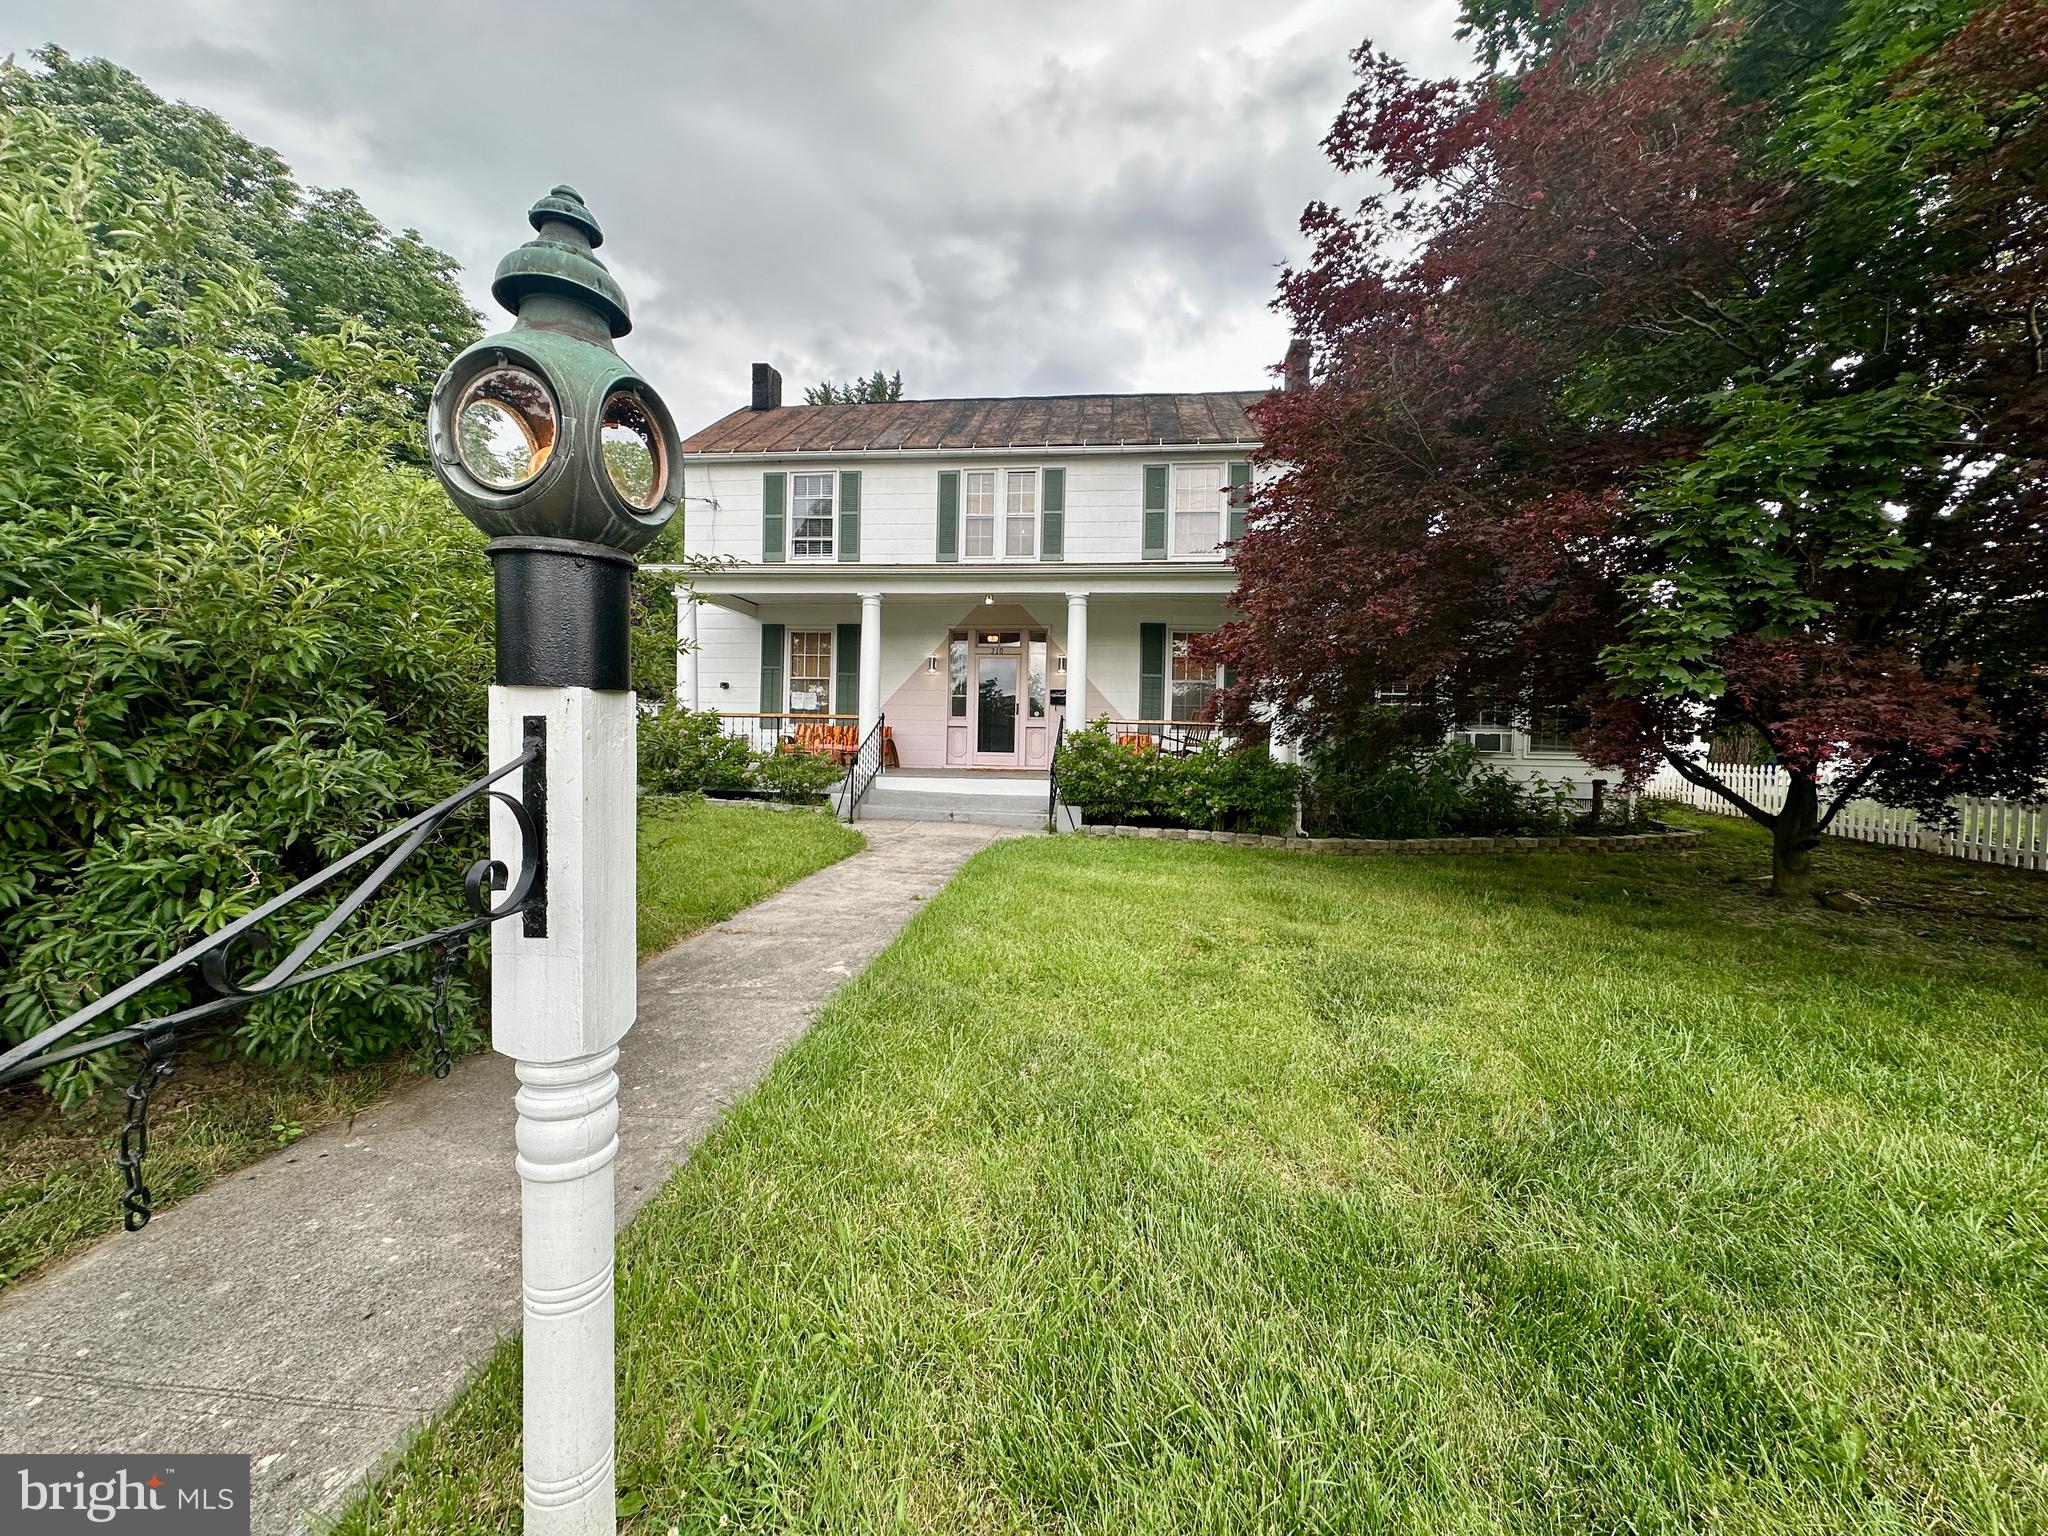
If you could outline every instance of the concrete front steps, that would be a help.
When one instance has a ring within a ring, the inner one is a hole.
[[[976,773],[972,771],[941,771],[891,770],[878,775],[863,797],[857,819],[952,822],[1040,830],[1046,828],[1048,783],[1045,774]],[[1075,823],[1071,809],[1060,807],[1061,830],[1072,830]]]

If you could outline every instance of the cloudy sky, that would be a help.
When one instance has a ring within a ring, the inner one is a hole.
[[[1028,0],[883,0],[738,3],[361,0],[345,5],[227,0],[0,0],[0,53],[51,42],[123,63],[162,93],[204,105],[283,156],[306,184],[353,187],[388,225],[411,226],[462,261],[470,298],[495,322],[486,284],[498,256],[527,235],[524,207],[557,180],[578,186],[608,231],[603,254],[628,291],[637,325],[623,347],[667,395],[685,432],[745,403],[747,364],[765,358],[783,370],[791,399],[816,378],[900,367],[911,396],[1259,387],[1286,340],[1268,304],[1279,265],[1302,250],[1296,222],[1306,200],[1347,195],[1316,147],[1350,84],[1346,54],[1365,35],[1430,73],[1459,69],[1454,0]]]

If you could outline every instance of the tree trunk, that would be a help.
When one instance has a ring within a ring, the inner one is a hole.
[[[1811,900],[1814,893],[1812,854],[1820,842],[1818,789],[1814,777],[1791,772],[1784,806],[1771,823],[1773,839],[1773,895]]]

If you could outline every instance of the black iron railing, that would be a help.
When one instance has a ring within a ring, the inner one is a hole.
[[[1060,753],[1064,741],[1066,721],[1063,716],[1057,727],[1052,751],[1048,765],[1048,822],[1051,830],[1058,831],[1058,772]]]
[[[446,1030],[445,991],[458,954],[469,934],[518,913],[529,936],[546,936],[545,718],[527,716],[521,754],[213,933],[150,968],[0,1055],[0,1085],[20,1081],[96,1052],[140,1043],[143,1060],[127,1092],[128,1118],[121,1134],[119,1162],[125,1173],[124,1228],[137,1230],[149,1221],[151,1200],[141,1174],[150,1094],[174,1069],[170,1054],[181,1039],[230,1019],[260,999],[415,949],[432,948],[435,955],[434,1070],[445,1077],[452,1059]],[[485,857],[469,865],[464,882],[464,899],[472,918],[309,969],[315,955],[453,815],[480,798],[507,806],[518,827],[522,849],[516,881],[502,862]],[[260,976],[236,978],[231,959],[236,943],[287,909],[374,858],[378,862],[273,966]],[[166,1014],[78,1039],[85,1030],[162,983],[190,975],[209,996]],[[495,787],[517,773],[521,780],[517,796]]]
[[[885,738],[885,716],[878,716],[876,723],[861,741],[849,759],[840,787],[840,818],[850,822],[857,818],[861,800],[883,768]]]

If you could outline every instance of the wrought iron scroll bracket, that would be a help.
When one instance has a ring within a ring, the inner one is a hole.
[[[236,1015],[260,998],[421,947],[432,947],[437,957],[435,1017],[437,1076],[445,1072],[445,985],[468,934],[517,914],[529,936],[546,936],[546,718],[525,717],[520,755],[213,933],[159,963],[0,1055],[0,1085],[27,1079],[81,1057],[140,1041],[145,1049],[140,1069],[129,1089],[119,1160],[125,1176],[124,1225],[134,1231],[150,1219],[150,1194],[141,1177],[150,1095],[172,1069],[168,1055],[182,1032]],[[516,875],[504,862],[487,856],[470,864],[464,879],[465,920],[322,965],[311,964],[316,954],[452,816],[477,799],[496,803],[512,815],[520,846]],[[237,978],[230,961],[238,941],[297,902],[318,900],[321,888],[365,864],[371,865],[267,973]],[[169,1014],[87,1036],[86,1028],[162,983],[193,973],[205,997]],[[516,773],[520,777],[517,795],[497,787]]]

